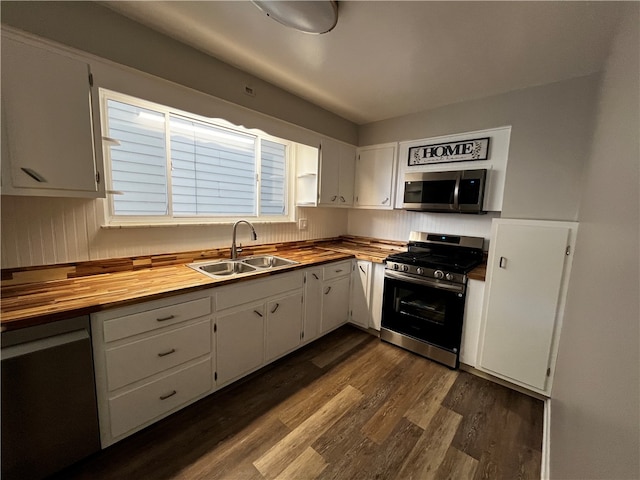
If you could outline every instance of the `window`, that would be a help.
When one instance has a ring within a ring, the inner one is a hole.
[[[140,223],[229,221],[239,218],[253,218],[258,220],[289,221],[289,168],[291,143],[262,133],[233,126],[223,121],[214,121],[181,111],[107,91],[101,90],[104,135],[115,140],[106,153],[109,188],[114,191],[109,203],[110,217],[115,223],[128,222]]]

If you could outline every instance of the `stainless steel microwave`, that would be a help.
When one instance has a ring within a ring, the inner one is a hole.
[[[403,209],[417,211],[472,213],[484,213],[483,208],[485,186],[487,175],[487,169],[477,169],[475,170],[465,170],[437,172],[406,173],[404,179]]]

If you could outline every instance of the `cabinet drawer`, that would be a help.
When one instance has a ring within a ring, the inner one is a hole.
[[[160,416],[185,403],[211,390],[212,386],[212,377],[211,358],[207,357],[198,363],[162,378],[139,387],[119,396],[109,399],[110,420],[112,437],[117,437],[155,418]]]
[[[176,304],[104,321],[104,338],[105,342],[109,342],[113,341],[167,326],[207,315],[211,313],[211,302],[209,297]]]
[[[303,271],[296,271],[294,272],[276,274],[263,279],[258,279],[217,289],[216,303],[218,311],[266,298],[303,287]]]
[[[323,266],[323,279],[328,280],[342,276],[350,274],[352,264],[350,259],[349,261],[339,262]]]
[[[107,349],[106,354],[108,389],[111,391],[129,384],[208,353],[211,351],[211,323],[208,319],[201,322],[173,330],[114,348]]]

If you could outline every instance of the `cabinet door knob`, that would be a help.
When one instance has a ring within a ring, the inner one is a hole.
[[[499,266],[500,268],[505,269],[506,269],[507,261],[508,260],[504,257],[500,257]]]
[[[359,269],[364,273],[366,274],[366,272],[362,266],[360,265],[359,264]]]
[[[332,202],[336,200],[337,199],[337,195],[334,195],[331,199]]]
[[[384,205],[389,201],[389,197],[386,197],[388,198],[384,198],[386,199],[382,201],[381,204]]]
[[[320,278],[314,273],[312,273],[313,277],[317,280]]]
[[[341,203],[342,201],[343,203],[346,202],[345,198],[342,196],[340,196]]]

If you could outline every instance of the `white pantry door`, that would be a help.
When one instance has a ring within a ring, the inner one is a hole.
[[[565,226],[548,226],[498,223],[492,241],[494,250],[489,275],[484,337],[481,359],[482,368],[541,390],[545,388],[565,262],[565,254],[569,239],[570,228]]]

